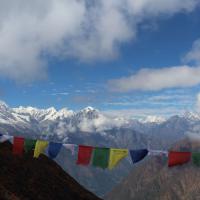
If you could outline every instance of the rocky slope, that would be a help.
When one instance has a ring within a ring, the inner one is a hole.
[[[185,200],[195,200],[200,199],[200,185],[199,181],[200,177],[200,168],[195,166],[191,163],[186,164],[170,168],[167,167],[167,158],[154,157],[150,157],[135,166],[131,173],[117,186],[106,196],[105,200],[119,200],[123,199],[130,200]],[[200,151],[200,142],[197,142],[185,140],[180,143],[176,144],[173,149],[177,150],[188,151],[186,150]]]
[[[49,159],[43,155],[38,159],[34,159],[31,154],[26,154],[22,157],[13,155],[11,150],[12,146],[9,142],[1,144],[0,145],[0,199],[5,200],[56,200],[67,200],[100,200],[100,199],[85,189],[75,181],[72,177],[67,174],[53,161]]]

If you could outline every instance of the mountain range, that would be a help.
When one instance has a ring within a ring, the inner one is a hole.
[[[126,178],[111,191],[105,198],[107,200],[119,200],[123,199],[130,200],[136,199],[137,200],[194,200],[200,199],[200,193],[199,195],[200,186],[199,181],[200,175],[200,171],[199,167],[192,164],[192,162],[170,168],[167,165],[167,157],[154,156],[146,159],[139,163],[135,165],[135,166]],[[188,138],[181,141],[174,145],[172,149],[178,151],[188,151],[199,152],[200,148],[200,142],[192,140]]]
[[[0,134],[20,135],[28,138],[43,139],[54,141],[69,143],[82,144],[103,147],[101,146],[133,149],[142,148],[161,149],[166,150],[174,143],[186,137],[187,136],[195,138],[199,138],[200,128],[200,113],[187,112],[180,116],[176,115],[165,119],[165,118],[157,116],[148,116],[144,119],[124,118],[120,116],[112,116],[91,107],[87,107],[79,111],[74,111],[64,108],[58,111],[55,108],[41,109],[30,107],[24,107],[12,108],[2,101],[0,104]],[[85,187],[101,197],[106,194],[130,172],[133,167],[129,158],[125,159],[114,169],[112,171],[100,169],[92,167],[82,167],[76,165],[76,155],[73,156],[63,148],[56,160],[59,165]]]
[[[164,117],[156,116],[148,116],[142,119],[126,118],[119,116],[115,116],[107,115],[92,107],[87,107],[77,112],[64,108],[58,111],[53,107],[46,109],[40,109],[32,107],[25,107],[11,108],[5,103],[1,101],[0,104],[0,131],[5,134],[14,134],[18,133],[33,137],[33,136],[50,137],[54,136],[59,140],[68,141],[69,137],[67,136],[70,134],[79,132],[92,133],[97,133],[104,134],[108,130],[123,128],[127,128],[136,130],[140,132],[149,133],[149,129],[159,128],[167,126],[171,124],[183,121],[187,123],[189,126],[194,125],[200,121],[200,113],[187,112],[181,116],[173,116],[166,119]]]

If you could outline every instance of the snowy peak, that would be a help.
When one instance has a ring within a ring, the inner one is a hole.
[[[0,132],[2,127],[6,127],[10,130],[17,126],[17,130],[22,130],[22,127],[27,132],[34,129],[35,133],[40,133],[45,131],[58,134],[63,135],[70,132],[85,132],[89,133],[98,132],[102,132],[106,130],[110,130],[114,128],[122,128],[139,129],[143,131],[144,128],[149,127],[155,126],[165,122],[170,125],[171,124],[179,123],[181,128],[185,122],[192,124],[200,123],[200,113],[187,112],[182,116],[173,116],[168,119],[158,116],[148,116],[142,119],[136,119],[130,118],[130,119],[118,116],[107,115],[92,107],[87,107],[79,111],[75,112],[66,108],[57,111],[53,106],[47,109],[40,109],[32,107],[27,107],[9,108],[4,102],[0,102]]]
[[[97,109],[95,109],[92,107],[87,107],[83,109],[76,113],[77,118],[81,119],[83,118],[90,119],[94,119],[99,118],[101,114],[100,113]]]
[[[97,119],[101,117],[102,116],[98,110],[92,107],[87,107],[79,111],[75,112],[66,108],[63,108],[57,111],[54,107],[52,107],[45,109],[40,109],[33,107],[30,106],[26,107],[20,106],[16,108],[10,108],[3,102],[1,102],[0,105],[0,114],[3,118],[7,120],[7,124],[9,121],[13,123],[13,120],[16,120],[16,124],[19,119],[20,123],[22,121],[25,123],[35,120],[39,123],[49,121],[57,121],[61,120],[68,119],[68,121],[72,121],[76,124],[81,122],[81,121]]]
[[[23,124],[23,127],[28,127],[33,125],[39,126],[38,130],[47,126],[50,127],[50,124],[55,123],[53,124],[58,124],[59,128],[65,130],[65,131],[69,130],[78,131],[76,130],[91,132],[99,130],[104,130],[111,129],[115,127],[129,127],[132,123],[131,119],[126,119],[122,117],[107,116],[102,113],[98,110],[94,108],[89,106],[79,111],[75,112],[66,108],[57,111],[54,107],[52,107],[45,109],[39,109],[31,106],[25,107],[21,106],[17,108],[9,108],[4,102],[0,102],[0,122],[11,125],[14,124],[20,125]],[[143,124],[146,123],[161,123],[165,121],[165,119],[161,117],[153,116],[149,116],[144,119],[138,121]]]
[[[0,102],[0,109],[1,111],[5,111],[9,110],[9,108],[7,104],[5,102],[1,101]]]
[[[183,115],[184,118],[188,120],[195,121],[200,121],[200,113],[194,112],[185,112]]]
[[[98,110],[92,107],[89,106],[85,108],[80,111],[85,112],[87,112],[85,113],[92,112],[96,111]]]
[[[27,116],[28,115],[33,118],[37,120],[45,120],[51,118],[53,118],[54,114],[55,116],[57,112],[55,108],[52,107],[47,109],[40,109],[32,107],[28,106],[30,107],[25,107],[19,106],[21,107],[11,109],[14,110],[12,111],[18,114],[25,115]]]
[[[13,111],[16,113],[24,115],[28,115],[37,120],[41,121],[52,120],[56,120],[57,118],[61,118],[61,119],[69,117],[73,115],[75,113],[71,110],[66,109],[68,108],[64,108],[58,111],[53,107],[52,107],[45,109],[40,109],[32,107],[23,107],[21,106],[17,108],[13,108]]]
[[[148,116],[143,119],[138,120],[142,123],[155,123],[159,124],[164,122],[167,120],[163,117],[159,116]]]
[[[57,112],[57,116],[61,118],[66,118],[71,116],[75,114],[74,111],[70,110],[66,109],[68,108],[64,108],[62,109]]]

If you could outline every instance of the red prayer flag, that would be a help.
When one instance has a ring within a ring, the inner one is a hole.
[[[76,163],[79,165],[88,165],[90,162],[92,154],[93,148],[94,147],[88,146],[79,145],[78,152],[78,158]]]
[[[171,166],[179,165],[189,162],[191,158],[191,152],[182,152],[170,151],[168,157],[168,167],[173,167]]]
[[[24,138],[20,137],[14,137],[13,146],[13,154],[20,155],[24,154],[23,153],[24,145]]]

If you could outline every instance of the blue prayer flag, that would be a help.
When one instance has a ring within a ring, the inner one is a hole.
[[[49,145],[48,150],[48,154],[50,158],[54,159],[58,154],[59,153],[62,146],[62,145],[63,144],[59,143],[50,142]]]
[[[130,153],[133,163],[139,162],[141,160],[148,154],[148,150],[146,149],[141,149],[139,150],[130,150]]]

